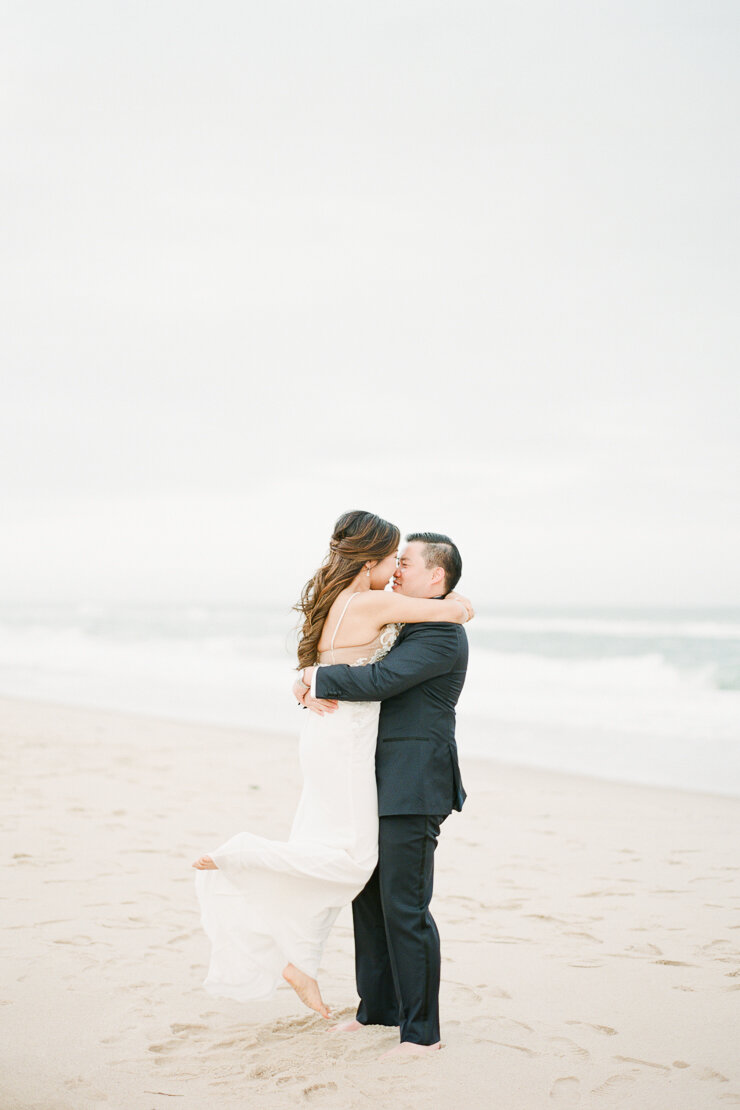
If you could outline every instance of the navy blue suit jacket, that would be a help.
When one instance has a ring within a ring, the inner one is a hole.
[[[359,667],[343,664],[319,667],[316,677],[317,697],[351,701],[381,701],[376,759],[376,771],[380,815],[423,814],[446,816],[454,809],[460,810],[466,797],[459,769],[455,736],[455,707],[465,680],[468,656],[467,636],[462,626],[448,622],[405,624],[388,656],[377,663]]]

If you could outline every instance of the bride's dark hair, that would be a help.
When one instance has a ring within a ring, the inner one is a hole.
[[[351,583],[368,560],[381,560],[398,549],[401,533],[396,526],[369,512],[356,510],[342,514],[336,522],[329,546],[329,551],[322,564],[311,579],[305,584],[299,601],[294,607],[304,618],[299,631],[298,668],[313,666],[317,662],[318,644],[325,619],[336,597]]]

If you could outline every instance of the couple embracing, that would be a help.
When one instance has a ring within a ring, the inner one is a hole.
[[[446,536],[433,533],[410,534],[399,553],[400,533],[395,526],[370,513],[355,510],[338,518],[324,563],[306,584],[297,607],[303,616],[298,651],[300,676],[292,691],[304,709],[299,749],[304,785],[288,841],[279,842],[245,831],[194,863],[203,926],[213,945],[206,987],[211,993],[240,1000],[268,998],[285,979],[308,1007],[329,1018],[316,978],[327,937],[341,908],[352,902],[357,985],[360,1001],[356,1019],[332,1027],[339,1032],[354,1032],[366,1025],[400,1026],[400,1044],[393,1053],[422,1053],[440,1047],[439,1010],[440,951],[438,930],[428,907],[432,896],[434,852],[442,821],[465,800],[454,737],[455,706],[464,683],[469,648],[462,625],[474,615],[469,601],[454,592],[463,567],[456,545]]]

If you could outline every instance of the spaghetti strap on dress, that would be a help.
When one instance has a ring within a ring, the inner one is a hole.
[[[331,661],[333,665],[336,661],[335,656],[335,644],[336,636],[349,606],[352,601],[359,594],[356,592],[351,594],[344,605],[338,620],[333,631],[330,644]]]

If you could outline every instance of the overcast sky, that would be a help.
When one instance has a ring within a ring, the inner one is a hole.
[[[350,507],[368,508],[409,528],[449,531],[463,550],[466,590],[490,604],[740,604],[740,381],[738,370],[740,7],[734,0],[613,0],[294,2],[40,2],[1,6],[3,226],[0,441],[0,599],[292,599],[323,554],[335,516]]]

